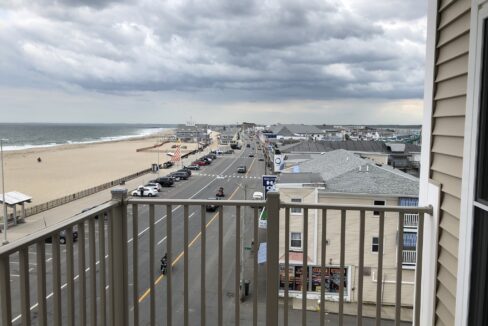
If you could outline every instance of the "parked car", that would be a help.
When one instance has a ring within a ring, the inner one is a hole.
[[[161,190],[161,185],[159,183],[155,182],[150,182],[143,186],[146,187],[151,188],[157,191],[158,192],[162,191]]]
[[[262,157],[257,160],[259,161],[264,161],[264,157],[263,159]]]
[[[173,166],[174,164],[173,162],[169,161],[165,162],[164,162],[162,166],[164,167],[162,168],[169,168]]]
[[[146,187],[142,186],[140,186],[130,194],[133,196],[148,197],[153,197],[157,195],[157,191],[151,188]]]
[[[67,240],[67,235],[66,230],[62,230],[59,234],[59,242],[62,244],[66,244]],[[72,233],[73,242],[76,242],[78,238],[78,232],[75,230],[73,230]],[[46,243],[52,243],[52,238],[51,236],[47,238],[45,240]]]
[[[240,173],[246,173],[247,170],[246,166],[240,166],[237,168],[237,172]]]
[[[174,183],[174,182],[173,178],[165,177],[160,177],[158,178],[149,182],[154,182],[158,183],[163,187],[171,187]]]
[[[198,160],[193,162],[192,161],[192,165],[196,165],[201,166],[209,165],[209,163],[207,161],[203,160]]]
[[[200,170],[200,165],[196,164],[191,164],[193,165],[189,165],[187,168],[191,170]]]
[[[245,147],[250,148],[250,144],[249,143],[245,145],[247,146]]]
[[[252,196],[253,199],[257,200],[261,200],[265,197],[264,196],[262,192],[254,192]]]
[[[187,180],[189,176],[186,172],[178,171],[171,173],[167,176],[174,178],[177,181],[183,180]]]
[[[210,153],[205,156],[208,157],[212,159],[212,160],[217,158],[217,155],[213,153]]]
[[[225,154],[233,154],[236,152],[234,150],[230,149],[223,152]]]
[[[182,172],[187,174],[188,176],[189,177],[190,177],[192,173],[191,174],[191,170],[184,168],[182,169],[181,169],[175,172]]]
[[[206,211],[209,212],[215,212],[218,208],[220,206],[213,204],[207,204],[206,207]],[[209,200],[213,200],[211,201],[218,200],[220,199],[217,197],[211,197],[209,198],[207,199]]]

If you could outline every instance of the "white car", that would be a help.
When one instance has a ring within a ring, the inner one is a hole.
[[[254,192],[252,196],[253,199],[256,200],[262,200],[264,197],[262,192]]]
[[[140,186],[130,194],[133,196],[149,197],[153,197],[157,195],[157,191],[148,187]]]
[[[149,182],[151,183],[147,183],[144,187],[150,188],[156,190],[154,191],[160,192],[161,190],[161,185],[159,183]]]

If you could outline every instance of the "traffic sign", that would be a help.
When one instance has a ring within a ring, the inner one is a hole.
[[[276,176],[272,175],[263,175],[262,178],[265,196],[266,196],[267,192],[275,189],[276,178],[277,178]]]

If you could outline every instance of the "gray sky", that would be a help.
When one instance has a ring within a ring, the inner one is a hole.
[[[426,27],[426,0],[283,0],[239,0],[128,0],[122,1],[100,0],[1,0],[0,8],[0,122],[121,122],[178,123],[192,119],[198,122],[219,123],[249,121],[261,123],[421,123]]]

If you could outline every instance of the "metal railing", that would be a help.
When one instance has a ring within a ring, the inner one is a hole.
[[[243,281],[239,275],[243,245],[240,239],[244,229],[240,222],[247,220],[252,239],[252,258],[247,267],[252,274],[252,325],[257,325],[259,320],[267,325],[289,324],[288,308],[283,309],[283,315],[279,314],[280,240],[289,243],[290,209],[296,207],[303,208],[303,269],[307,268],[309,210],[320,210],[322,222],[320,233],[326,239],[328,227],[328,212],[340,211],[340,271],[338,309],[338,324],[344,325],[344,276],[346,244],[346,232],[347,212],[357,212],[359,227],[357,302],[357,325],[362,325],[363,315],[365,231],[366,212],[380,211],[378,222],[379,242],[377,261],[376,325],[380,325],[382,316],[381,303],[382,288],[385,212],[398,212],[397,222],[401,240],[405,214],[418,213],[419,217],[414,300],[414,325],[419,325],[420,303],[420,282],[422,267],[422,241],[424,214],[431,213],[431,208],[310,204],[281,202],[278,193],[270,192],[266,201],[134,199],[127,197],[127,189],[112,190],[112,201],[57,225],[0,248],[0,290],[1,325],[6,326],[18,323],[30,325],[34,315],[38,325],[72,325],[76,323],[82,325],[138,325],[142,322],[151,325],[164,321],[166,325],[189,325],[191,317],[193,323],[222,325],[229,324],[240,325],[243,306],[240,301]],[[268,213],[266,236],[266,274],[258,273],[259,232],[258,227],[259,208],[264,206]],[[402,301],[402,259],[398,259],[396,276],[395,324],[400,325]],[[326,246],[322,246],[321,253],[320,326],[325,322],[325,294]],[[156,267],[156,249],[165,240],[169,268],[166,275],[161,275]],[[266,291],[263,316],[258,314],[258,300],[265,297],[259,292],[258,281],[264,282]],[[308,316],[306,300],[302,300],[301,321],[306,326]],[[217,276],[216,284],[210,283],[207,271],[215,267]],[[284,307],[289,305],[288,276],[286,272]],[[224,299],[224,287],[233,289],[234,300]],[[210,217],[206,211],[207,205],[216,205],[220,208]],[[285,245],[285,271],[289,266],[289,248]],[[198,284],[200,296],[190,291],[190,285]],[[65,250],[61,251],[60,241],[63,237],[67,240]],[[403,249],[400,241],[396,257],[402,257]],[[175,300],[182,300],[181,311],[176,309]],[[78,239],[75,247],[73,233],[77,229]],[[307,298],[307,287],[302,288],[302,297]],[[156,220],[156,209],[165,215]],[[217,296],[216,300],[209,300],[210,291]],[[280,222],[284,224],[284,232],[280,237]],[[13,274],[18,258],[18,276]],[[52,245],[46,245],[44,240],[52,238]],[[190,259],[190,254],[199,256],[199,260]],[[207,313],[216,304],[216,313]],[[280,221],[280,211],[284,212],[284,221]],[[141,231],[142,223],[148,222],[148,226]],[[301,284],[307,284],[305,272]],[[142,234],[148,234],[148,238],[143,242]],[[234,269],[233,277],[229,277],[229,270]],[[208,322],[216,314],[215,323]],[[32,281],[36,286],[34,290],[30,288]],[[195,214],[201,218],[190,219]]]
[[[416,250],[403,250],[402,254],[403,264],[406,265],[415,265],[417,258]]]
[[[404,226],[407,227],[417,227],[418,225],[419,218],[419,214],[415,213],[411,213],[409,214],[405,214],[404,218],[405,216],[404,222],[405,222]]]

